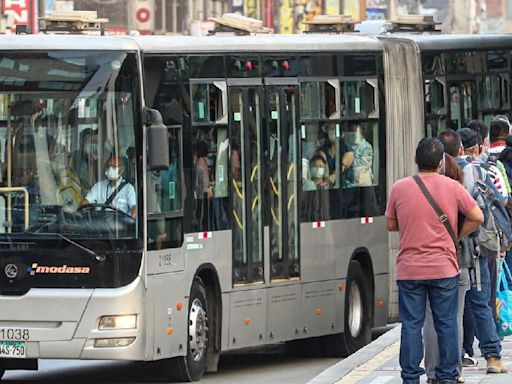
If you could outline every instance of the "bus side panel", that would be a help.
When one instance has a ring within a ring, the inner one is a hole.
[[[299,329],[301,322],[301,284],[295,284],[287,286],[271,288],[268,289],[268,304],[267,327],[267,338],[270,343],[291,340],[299,336]]]
[[[343,322],[343,301],[344,292],[338,289],[339,281],[329,281],[325,282],[311,283],[302,285],[303,295],[302,299],[303,303],[302,310],[302,322],[301,337],[314,337],[341,331]]]
[[[388,323],[388,311],[389,305],[388,301],[389,293],[389,274],[374,275],[375,283],[375,292],[374,315],[374,327],[383,326]],[[383,302],[383,305],[378,304]]]
[[[302,223],[300,227],[300,238],[301,276],[301,281],[307,282],[332,280],[343,275],[336,275],[335,261],[334,252],[335,252],[334,245],[338,243],[343,237],[343,233],[337,233],[333,231],[332,222],[327,221],[324,228],[313,228],[312,223]]]
[[[185,282],[185,273],[168,273],[148,276],[148,295],[147,310],[148,360],[158,360],[187,354],[187,341],[188,327],[187,323],[189,286]],[[153,335],[153,341],[149,340],[150,335]]]
[[[229,345],[230,349],[240,348],[259,345],[264,345],[266,342],[266,325],[267,289],[256,289],[230,293],[230,300],[229,335]]]

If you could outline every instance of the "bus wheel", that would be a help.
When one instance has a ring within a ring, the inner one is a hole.
[[[358,261],[352,260],[349,266],[346,284],[344,326],[344,333],[335,335],[328,337],[324,344],[324,350],[327,355],[339,357],[346,357],[358,350],[371,341],[371,306],[370,308],[371,298],[370,285],[367,280],[367,277]]]
[[[5,369],[0,368],[0,381],[5,373]]]
[[[208,304],[206,298],[206,291],[203,283],[199,277],[196,277],[192,286],[189,302],[188,343],[187,356],[177,357],[172,359],[172,365],[169,369],[170,376],[175,380],[184,382],[197,381],[203,376],[206,368],[208,344],[209,340],[208,315]]]

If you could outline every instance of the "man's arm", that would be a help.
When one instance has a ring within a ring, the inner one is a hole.
[[[399,228],[397,219],[393,219],[388,217],[386,217],[386,225],[387,231],[394,232],[399,231]]]
[[[472,233],[478,229],[479,225],[483,223],[484,217],[482,211],[476,204],[475,207],[469,211],[465,218],[464,222],[461,229],[459,233],[459,238],[466,236]]]
[[[136,205],[133,205],[131,208],[130,213],[133,218],[136,219],[137,214],[137,210]]]

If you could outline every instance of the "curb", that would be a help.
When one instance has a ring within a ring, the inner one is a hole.
[[[328,368],[306,384],[334,384],[353,370],[363,364],[370,360],[375,356],[391,345],[400,340],[401,327],[399,323],[395,327],[345,359]]]

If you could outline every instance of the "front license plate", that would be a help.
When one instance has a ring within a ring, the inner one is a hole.
[[[0,341],[0,358],[17,358],[22,359],[26,358],[26,346],[25,342],[13,341]]]

